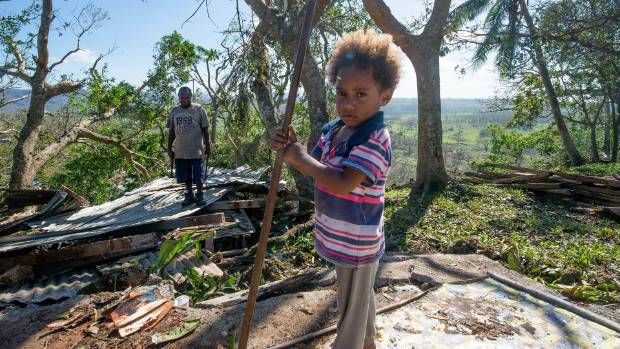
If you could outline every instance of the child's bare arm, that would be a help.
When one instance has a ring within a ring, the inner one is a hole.
[[[313,177],[316,181],[325,186],[330,190],[339,194],[348,194],[366,178],[366,175],[355,169],[346,167],[343,172],[332,169],[316,160],[306,152],[305,146],[297,142],[296,136],[292,128],[289,133],[288,143],[286,143],[286,137],[281,130],[277,130],[272,138],[272,147],[276,150],[285,148],[284,158],[293,167],[304,174]]]

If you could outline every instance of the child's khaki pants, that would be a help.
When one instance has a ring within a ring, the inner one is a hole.
[[[337,304],[339,316],[339,320],[337,326],[337,336],[333,346],[334,349],[360,349],[369,344],[373,343],[373,339],[375,334],[375,295],[373,287],[378,266],[378,260],[376,262],[354,268],[336,266],[337,280]]]

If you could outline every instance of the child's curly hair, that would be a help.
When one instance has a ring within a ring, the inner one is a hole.
[[[327,67],[327,79],[332,84],[336,83],[338,73],[341,68],[352,66],[362,69],[372,69],[374,79],[379,83],[383,90],[395,88],[399,81],[400,75],[400,60],[398,50],[392,45],[392,36],[388,34],[379,34],[371,31],[357,30],[357,31],[345,34],[337,43]]]

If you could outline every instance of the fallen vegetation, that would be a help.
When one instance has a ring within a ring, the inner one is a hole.
[[[389,249],[423,253],[479,253],[500,261],[509,268],[521,272],[550,287],[558,289],[572,299],[590,302],[615,303],[620,302],[620,223],[591,214],[571,211],[571,207],[555,199],[538,198],[526,190],[510,188],[500,188],[489,185],[474,185],[455,180],[442,192],[433,197],[409,197],[409,188],[392,189],[386,193],[386,238]]]

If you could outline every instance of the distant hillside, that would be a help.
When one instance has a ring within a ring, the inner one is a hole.
[[[484,125],[490,123],[504,123],[510,120],[512,116],[512,112],[508,111],[496,112],[487,112],[487,100],[483,99],[454,99],[448,98],[442,100],[442,121],[447,122],[463,123],[462,122]],[[382,108],[387,119],[400,119],[405,116],[410,118],[417,119],[418,107],[418,102],[416,98],[394,98],[389,104]]]
[[[1,112],[11,113],[14,112],[27,109],[30,102],[30,98],[27,98],[8,105],[0,109]],[[55,111],[61,108],[68,101],[68,97],[63,95],[52,98],[46,105],[46,110],[51,111]],[[24,89],[8,89],[5,93],[5,99],[9,100],[21,97],[29,94],[30,90]]]
[[[443,119],[457,121],[472,118],[481,118],[487,121],[490,119],[501,122],[509,120],[511,116],[511,112],[493,113],[489,113],[485,111],[486,107],[486,100],[478,99],[449,99],[442,99],[442,109]],[[417,119],[417,113],[418,103],[417,98],[394,98],[390,103],[382,108],[385,112],[386,118],[399,118],[405,116],[412,116]],[[27,98],[20,101],[1,108],[0,112],[9,113],[27,109],[31,100]],[[51,111],[55,111],[62,107],[68,100],[68,96],[58,96],[51,99],[46,106],[46,110]],[[6,99],[12,99],[28,94],[30,90],[22,89],[9,89],[6,93]],[[281,111],[284,111],[284,104]],[[206,101],[201,102],[206,104]]]
[[[0,108],[0,112],[11,113],[22,110],[26,110],[29,106],[30,98],[27,98],[8,105],[2,108]],[[56,111],[66,104],[69,98],[65,95],[61,95],[53,98],[46,104],[46,111]],[[9,100],[21,97],[21,96],[28,95],[30,91],[26,89],[8,89],[5,93],[5,99]],[[200,103],[206,103],[207,101],[201,99]]]

